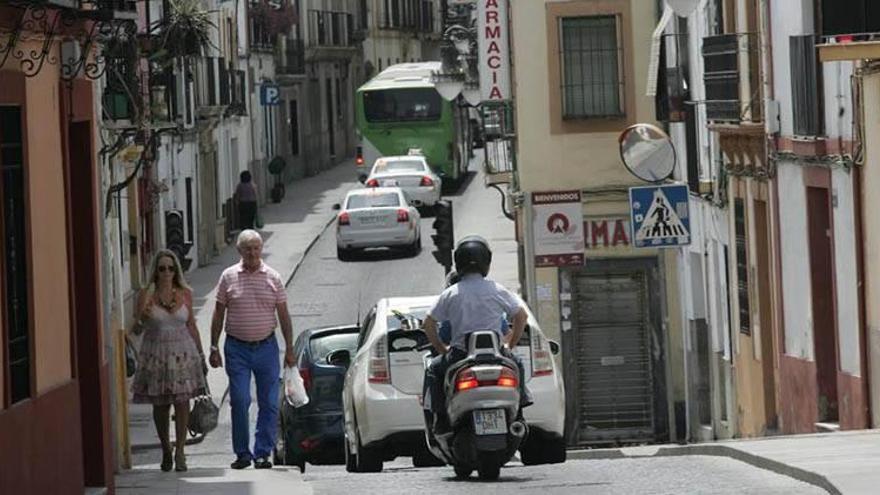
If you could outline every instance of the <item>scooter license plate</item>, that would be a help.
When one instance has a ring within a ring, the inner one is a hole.
[[[479,410],[473,411],[473,416],[476,435],[486,435],[503,434],[507,432],[505,413],[503,409],[489,409],[487,410]]]

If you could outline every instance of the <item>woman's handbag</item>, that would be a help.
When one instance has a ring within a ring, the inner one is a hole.
[[[126,376],[129,378],[133,377],[136,372],[137,368],[137,353],[135,350],[130,338],[125,334],[125,352],[126,372]]]
[[[206,383],[205,393],[207,394],[195,398],[189,415],[188,430],[193,437],[200,435],[205,435],[216,428],[218,423],[219,408],[213,401]]]

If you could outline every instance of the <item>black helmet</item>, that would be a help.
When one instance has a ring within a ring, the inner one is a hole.
[[[455,267],[458,274],[462,276],[468,273],[480,273],[484,278],[488,273],[492,257],[492,253],[488,243],[485,239],[480,236],[474,235],[469,235],[460,240],[456,246],[454,254]]]

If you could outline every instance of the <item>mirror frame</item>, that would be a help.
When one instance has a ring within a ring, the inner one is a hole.
[[[351,352],[345,349],[337,349],[327,354],[325,360],[328,365],[339,365],[347,367],[349,366],[351,362],[352,356]],[[348,357],[344,364],[337,364],[333,362],[332,357],[336,355],[342,355],[344,352]]]
[[[618,135],[618,148],[620,159],[629,173],[638,179],[646,183],[657,184],[665,182],[673,176],[675,172],[675,168],[677,164],[677,152],[670,136],[662,129],[654,124],[646,123],[637,123],[627,127]],[[667,139],[672,150],[673,166],[670,172],[664,177],[659,179],[653,180],[646,179],[638,175],[633,169],[627,161],[624,156],[623,144],[628,133],[639,127],[647,127],[656,132]]]

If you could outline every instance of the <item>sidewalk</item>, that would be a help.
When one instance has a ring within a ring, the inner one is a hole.
[[[267,204],[260,209],[266,227],[260,231],[264,239],[263,259],[280,273],[286,284],[290,282],[305,255],[315,241],[335,217],[336,213],[331,206],[342,201],[346,192],[358,185],[353,161],[346,161],[318,175],[297,181],[288,185],[284,200],[278,204]],[[229,245],[207,265],[188,272],[187,279],[193,290],[195,318],[202,338],[202,345],[206,352],[210,345],[210,325],[214,304],[215,288],[220,275],[225,268],[237,262],[239,257],[234,245]],[[129,404],[129,433],[133,451],[159,447],[153,424],[151,405]],[[208,374],[210,390],[218,406],[224,398],[227,382],[225,373],[215,371]]]
[[[832,494],[875,494],[880,492],[880,430],[861,430],[819,434],[780,436],[687,445],[674,445],[569,451],[568,459],[619,459],[644,457],[696,455],[728,457],[823,488]]]
[[[257,471],[253,469],[239,470],[212,468],[192,469],[185,473],[157,473],[156,468],[140,469],[136,468],[116,477],[116,492],[128,495],[179,494],[196,495],[273,495],[287,493],[294,493],[298,495],[311,495],[312,489],[301,477],[298,468],[274,467],[273,469]]]

